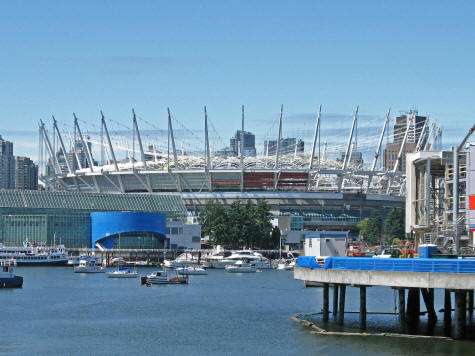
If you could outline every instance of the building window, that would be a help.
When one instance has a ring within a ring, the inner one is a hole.
[[[192,243],[199,243],[201,241],[200,236],[192,236]]]

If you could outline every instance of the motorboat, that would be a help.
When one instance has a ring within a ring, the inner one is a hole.
[[[74,266],[74,272],[77,273],[105,273],[106,269],[92,257],[87,255],[83,256],[81,256],[78,266]]]
[[[294,259],[290,259],[292,260],[280,260],[276,268],[278,270],[293,270],[296,264],[296,260]]]
[[[272,267],[270,261],[265,257],[261,254],[257,252],[249,250],[241,250],[239,251],[234,251],[230,256],[218,261],[213,264],[214,268],[225,268],[230,265],[234,265],[237,261],[244,260],[251,264],[255,265],[256,269],[271,269]]]
[[[17,265],[15,259],[5,259],[0,261],[0,288],[21,288],[23,283],[23,277],[14,275],[13,270],[13,266]]]
[[[235,273],[253,273],[257,272],[257,269],[255,264],[247,262],[242,260],[237,260],[234,264],[225,266],[225,270],[226,272]]]
[[[179,276],[176,272],[170,276],[169,270],[159,270],[145,276],[141,276],[141,284],[145,285],[158,284],[187,284],[189,279],[185,276]]]
[[[199,266],[189,266],[185,267],[180,267],[176,268],[177,273],[181,275],[206,275],[208,274],[206,270],[203,267]]]
[[[122,266],[118,266],[117,270],[113,271],[106,272],[107,277],[110,278],[137,278],[138,274],[137,270],[129,267]]]
[[[184,267],[190,264],[198,264],[199,262],[199,256],[189,252],[186,252],[181,254],[173,260],[164,260],[164,266],[167,268],[171,268]]]
[[[48,266],[59,265],[63,266],[68,264],[68,255],[64,245],[45,246],[25,240],[22,247],[8,247],[0,243],[0,260],[12,259],[12,258],[16,260],[18,266]]]

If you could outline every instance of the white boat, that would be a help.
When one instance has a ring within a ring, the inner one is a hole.
[[[237,260],[233,265],[228,265],[224,268],[226,272],[235,273],[253,273],[257,272],[257,270],[256,266],[252,263],[245,262],[241,260]]]
[[[199,262],[198,255],[188,252],[180,254],[175,260],[164,260],[164,266],[167,268],[171,268],[184,267],[190,264],[198,264]]]
[[[78,266],[74,266],[74,272],[77,273],[105,273],[106,271],[105,267],[101,266],[93,257],[86,255],[85,256],[81,256]]]
[[[0,243],[0,260],[12,259],[12,258],[16,260],[18,266],[39,266],[66,265],[68,262],[68,255],[64,245],[46,246],[39,245],[35,243],[30,243],[28,240],[24,242],[22,247],[7,247]]]
[[[261,254],[257,252],[249,250],[241,250],[239,251],[234,251],[230,256],[220,260],[213,263],[213,268],[226,268],[226,266],[233,265],[238,261],[243,260],[249,263],[254,265],[258,269],[271,269],[272,267],[270,261],[265,257]]]
[[[208,274],[206,270],[203,268],[199,266],[189,266],[185,267],[180,267],[176,268],[176,271],[181,275],[206,275]]]
[[[277,265],[277,270],[293,270],[295,266],[296,262],[295,260],[287,261],[289,260],[281,260]]]
[[[108,278],[137,278],[138,274],[137,270],[126,267],[118,266],[117,270],[108,272],[106,274]]]
[[[145,276],[141,276],[141,283],[146,285],[155,284],[188,284],[188,277],[179,276],[176,272],[173,274],[171,276],[167,270],[159,270]]]

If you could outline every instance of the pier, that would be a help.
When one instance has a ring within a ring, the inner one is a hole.
[[[437,321],[437,315],[434,305],[434,289],[441,289],[445,290],[444,308],[438,311],[444,313],[444,323],[446,334],[451,336],[455,339],[462,339],[466,337],[467,322],[472,321],[474,306],[473,292],[475,288],[475,260],[405,259],[379,259],[346,257],[328,258],[323,267],[313,262],[316,258],[310,257],[299,257],[298,265],[294,270],[294,278],[300,280],[321,283],[323,287],[323,321],[329,320],[329,299],[330,289],[333,289],[333,316],[339,326],[344,324],[346,286],[352,286],[360,289],[360,298],[359,325],[361,330],[366,330],[367,307],[366,294],[367,287],[378,286],[386,286],[397,290],[398,302],[399,327],[401,333],[415,333],[421,315],[427,315],[429,325],[434,325]],[[426,312],[420,311],[421,298],[426,308]],[[454,310],[451,303],[453,293],[455,298]]]

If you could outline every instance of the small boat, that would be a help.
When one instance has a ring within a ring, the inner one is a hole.
[[[237,261],[243,260],[248,261],[252,264],[259,269],[271,269],[272,267],[270,261],[260,253],[250,250],[242,250],[238,251],[235,251],[228,257],[217,260],[212,261],[212,266],[215,268],[225,268],[230,265],[235,265]]]
[[[255,264],[248,263],[242,260],[237,260],[233,265],[229,265],[225,266],[225,268],[226,272],[235,273],[253,273],[257,272],[257,269]]]
[[[118,266],[117,270],[109,272],[106,273],[107,277],[110,278],[137,278],[138,274],[137,270],[133,269],[129,267]]]
[[[77,273],[105,273],[106,271],[105,267],[101,266],[93,257],[86,255],[85,256],[81,256],[78,266],[74,266],[74,272]]]
[[[6,260],[0,260],[0,268],[1,266],[0,274],[0,288],[21,288],[23,283],[23,277],[14,275],[13,272],[13,268],[16,264],[16,260],[12,259]]]
[[[276,269],[279,270],[293,270],[295,266],[296,263],[295,260],[289,261],[285,261],[285,260],[279,262]]]
[[[189,266],[185,267],[180,267],[176,268],[177,273],[181,275],[206,275],[208,274],[206,270],[202,267],[198,266]]]
[[[160,284],[188,284],[188,278],[179,276],[175,271],[175,275],[169,275],[168,271],[160,270],[145,276],[141,276],[141,285]]]

